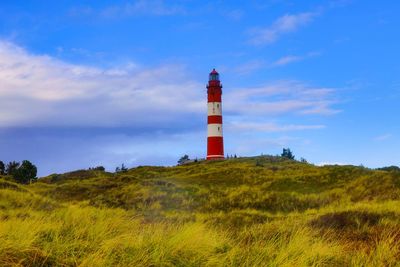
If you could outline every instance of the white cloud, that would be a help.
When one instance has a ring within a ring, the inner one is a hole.
[[[248,74],[263,68],[264,67],[270,68],[279,67],[285,66],[289,64],[305,60],[309,58],[318,56],[322,53],[318,52],[310,52],[304,55],[288,55],[284,56],[269,64],[262,60],[252,60],[244,63],[234,68],[233,69],[232,71],[238,74],[243,75]]]
[[[109,126],[162,121],[168,121],[173,117],[182,114],[201,113],[203,105],[203,94],[202,85],[183,79],[184,71],[181,66],[162,66],[152,69],[138,69],[130,64],[116,68],[106,69],[71,64],[46,56],[33,55],[21,48],[10,43],[0,42],[0,126],[9,126],[47,125]],[[177,91],[177,87],[186,89]]]
[[[275,123],[255,122],[232,121],[225,127],[229,130],[234,131],[257,132],[286,132],[291,131],[310,130],[321,129],[325,128],[325,125],[305,125],[297,124],[279,125]]]
[[[335,90],[331,88],[312,87],[297,81],[281,81],[270,85],[254,88],[242,88],[233,90],[225,93],[224,100],[225,105],[224,108],[228,113],[245,115],[250,116],[258,115],[271,117],[272,116],[288,113],[301,114],[307,114],[330,115],[341,111],[332,107],[337,101],[334,96]]]
[[[294,14],[294,15],[290,14],[286,14],[273,22],[271,26],[264,28],[254,29],[252,32],[252,37],[249,42],[255,45],[259,45],[270,44],[276,41],[283,35],[297,30],[301,27],[311,22],[318,13],[312,12],[303,12],[305,13]]]
[[[311,52],[301,56],[292,55],[288,55],[280,58],[271,64],[272,67],[278,67],[288,65],[288,64],[304,60],[308,58],[317,56],[321,54],[322,53],[316,52]]]
[[[303,57],[299,56],[284,56],[276,61],[271,65],[276,66],[283,66],[288,64],[291,63],[299,61],[303,59]]]
[[[390,139],[393,135],[389,133],[385,134],[383,134],[375,137],[374,140],[377,141],[384,141]]]

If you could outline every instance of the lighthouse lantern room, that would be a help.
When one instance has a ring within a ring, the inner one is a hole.
[[[220,82],[218,73],[214,68],[209,75],[209,81],[207,86],[208,102],[208,125],[207,148],[207,160],[218,159],[223,159],[224,157],[223,141],[222,120],[222,103],[221,99],[222,93],[222,85]]]

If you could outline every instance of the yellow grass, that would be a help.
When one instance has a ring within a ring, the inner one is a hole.
[[[370,191],[368,178],[381,172],[370,171],[342,184],[342,178],[335,178],[328,187],[315,178],[311,185],[305,178],[312,173],[313,178],[327,170],[297,164],[293,166],[299,169],[281,170],[292,174],[290,182],[284,172],[271,178],[256,166],[243,160],[225,166],[232,169],[241,167],[246,171],[239,183],[232,181],[233,185],[227,184],[211,170],[221,172],[215,165],[224,163],[202,164],[192,166],[162,169],[136,169],[124,174],[91,173],[93,177],[77,181],[78,175],[69,175],[67,180],[35,184],[30,186],[21,186],[1,179],[0,196],[0,266],[400,266],[400,201],[397,197],[397,175],[382,173],[384,189],[374,188],[375,198],[362,197]],[[203,181],[194,183],[196,173],[203,176]],[[226,176],[238,174],[223,169]],[[300,181],[305,185],[298,187],[296,181]],[[345,194],[348,186],[354,189]],[[276,163],[279,168],[287,163]],[[276,207],[263,206],[262,202]],[[392,188],[387,198],[387,188]],[[213,182],[207,175],[215,177]]]

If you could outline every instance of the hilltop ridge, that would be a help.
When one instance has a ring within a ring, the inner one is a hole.
[[[65,200],[90,200],[93,205],[119,207],[127,209],[134,208],[143,204],[150,206],[155,203],[159,203],[163,209],[171,209],[171,201],[175,203],[173,207],[178,210],[183,209],[185,204],[193,208],[211,210],[229,210],[237,208],[252,208],[267,211],[273,211],[288,212],[296,210],[300,211],[310,208],[320,208],[336,201],[356,202],[366,200],[397,200],[400,196],[400,171],[392,171],[374,170],[359,166],[342,166],[336,165],[320,166],[272,156],[259,156],[246,158],[232,159],[221,161],[205,161],[192,163],[180,166],[168,167],[140,166],[121,173],[113,173],[89,170],[83,170],[62,174],[55,174],[42,178],[33,188],[39,188],[44,183],[48,184],[48,190],[39,191],[50,197]],[[219,200],[210,204],[214,197]]]

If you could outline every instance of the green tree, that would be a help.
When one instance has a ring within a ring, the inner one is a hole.
[[[102,171],[105,171],[105,167],[101,166],[98,166],[94,167],[89,167],[88,171],[89,170]]]
[[[115,171],[116,173],[121,172],[126,172],[128,170],[124,164],[122,164],[121,167],[116,167]]]
[[[185,163],[190,160],[188,155],[185,154],[185,155],[181,157],[178,161],[178,164],[181,165]]]
[[[282,153],[281,156],[282,157],[293,160],[295,159],[295,157],[289,148],[284,148]]]
[[[308,163],[308,162],[305,158],[301,157],[303,158],[300,158],[300,162],[304,163]]]
[[[4,175],[5,173],[5,165],[3,161],[0,161],[0,175]]]
[[[14,171],[13,171],[12,175],[17,182],[21,183],[26,184],[32,181],[37,179],[37,167],[27,160],[24,160],[20,166]]]
[[[105,171],[105,167],[103,166],[98,166],[94,168],[94,170],[101,171],[105,172],[103,171]]]
[[[124,164],[121,165],[121,170],[122,172],[126,172],[128,170]]]
[[[13,175],[16,170],[17,170],[20,165],[20,163],[15,161],[12,161],[7,164],[5,169],[5,173],[9,175]]]

